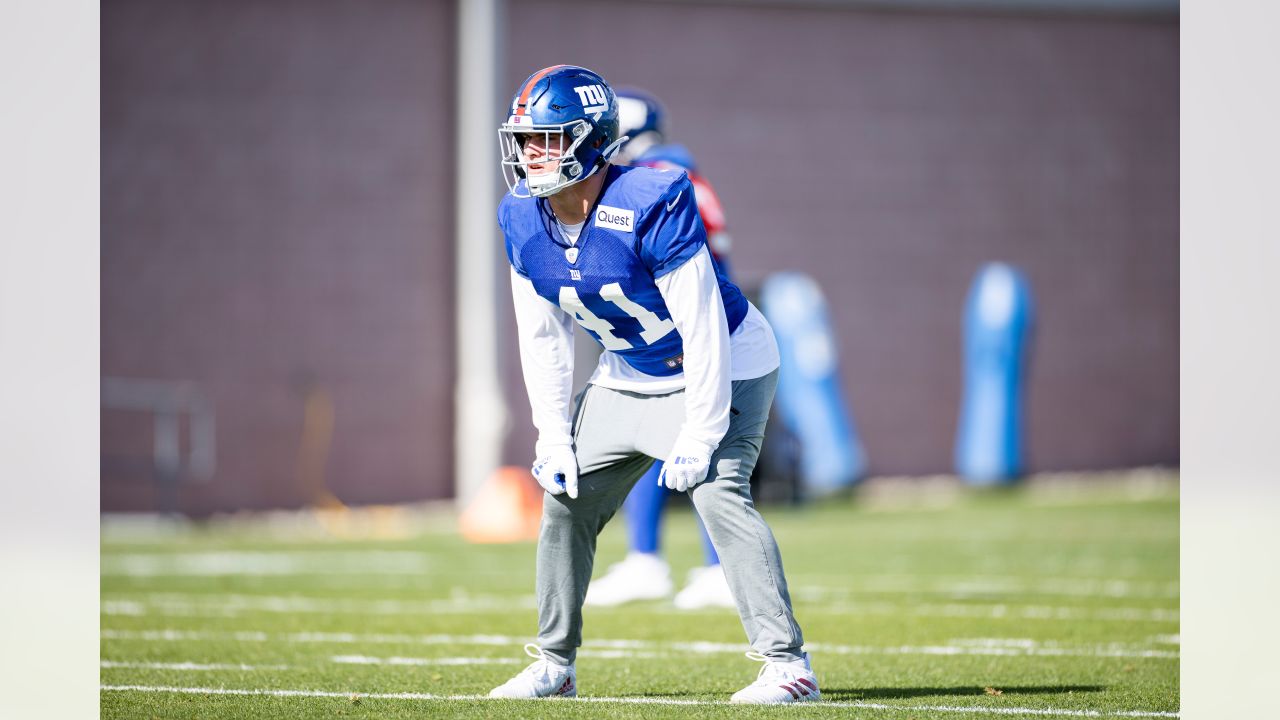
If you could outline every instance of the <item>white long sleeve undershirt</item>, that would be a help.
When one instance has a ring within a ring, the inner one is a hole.
[[[715,448],[728,428],[730,415],[731,381],[758,378],[778,368],[779,358],[775,337],[763,315],[749,304],[747,316],[730,336],[715,271],[705,246],[692,259],[655,281],[684,345],[684,371],[670,376],[651,376],[636,370],[614,352],[603,351],[590,383],[645,394],[663,394],[686,388],[686,415],[684,433]],[[573,356],[572,318],[536,293],[531,282],[511,269],[511,276],[523,373],[540,445],[570,442]]]
[[[574,355],[573,320],[568,314],[537,294],[531,281],[521,276],[512,268],[511,281],[522,371],[532,411],[532,419],[539,436],[535,453],[541,457],[544,445],[571,444],[571,403]]]
[[[685,381],[685,421],[681,431],[682,436],[705,443],[712,449],[716,448],[729,427],[731,394],[730,373],[731,361],[728,325],[715,271],[708,251],[705,245],[690,259],[676,269],[659,278],[655,282],[681,338],[683,346],[683,373]]]

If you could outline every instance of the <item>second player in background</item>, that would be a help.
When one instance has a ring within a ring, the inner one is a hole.
[[[674,588],[670,565],[661,553],[661,522],[669,495],[676,494],[657,482],[663,463],[657,460],[649,471],[637,482],[624,503],[623,511],[628,537],[628,554],[624,560],[611,566],[603,576],[593,580],[588,589],[585,605],[614,606],[634,601],[667,598]],[[720,202],[709,182],[698,173],[692,154],[683,145],[666,143],[666,110],[656,97],[640,89],[620,88],[618,92],[620,134],[630,138],[614,158],[616,163],[680,169],[686,172],[694,188],[698,211],[705,228],[712,258],[729,275],[728,254],[731,243]],[[690,572],[687,583],[674,598],[675,606],[684,610],[714,607],[734,608],[734,601],[718,557],[700,517],[698,524],[704,550],[704,563]],[[585,347],[595,349],[595,343],[580,343]],[[595,363],[583,363],[583,367],[592,367]]]

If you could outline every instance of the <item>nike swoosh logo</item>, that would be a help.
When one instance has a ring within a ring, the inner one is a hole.
[[[670,203],[666,205],[666,209],[668,212],[672,211],[682,195],[683,191],[681,191]]]

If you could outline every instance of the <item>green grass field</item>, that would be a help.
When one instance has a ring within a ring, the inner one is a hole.
[[[729,706],[729,695],[755,678],[759,665],[741,655],[748,649],[736,614],[728,610],[679,612],[663,601],[586,612],[586,642],[578,661],[580,700],[496,701],[478,698],[528,663],[520,646],[535,638],[533,544],[470,546],[455,535],[447,518],[403,539],[337,540],[296,521],[291,530],[251,520],[215,523],[149,535],[105,525],[102,538],[101,709],[106,718],[559,717],[854,717],[861,718],[1174,717],[1179,709],[1178,501],[1175,475],[1154,483],[1116,482],[1037,483],[1009,492],[870,493],[802,508],[762,508],[780,541],[794,603],[822,686],[823,702],[781,709]],[[663,536],[678,579],[701,558],[692,515],[681,505],[670,511]],[[621,521],[616,519],[601,537],[596,574],[625,553]]]

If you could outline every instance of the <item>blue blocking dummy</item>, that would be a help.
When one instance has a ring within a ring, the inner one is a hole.
[[[801,449],[800,476],[804,497],[818,497],[852,485],[864,474],[866,458],[851,416],[842,398],[837,375],[837,353],[825,299],[813,278],[797,272],[778,272],[767,277],[761,288],[761,309],[774,329],[781,357],[779,381],[775,402],[781,418],[797,438]]]
[[[956,471],[970,484],[981,485],[1006,484],[1016,479],[1023,471],[1025,439],[1023,429],[1027,360],[1033,317],[1033,307],[1030,289],[1025,277],[1013,267],[1002,263],[990,263],[981,268],[970,291],[965,308],[964,331],[964,388],[955,448]]]

